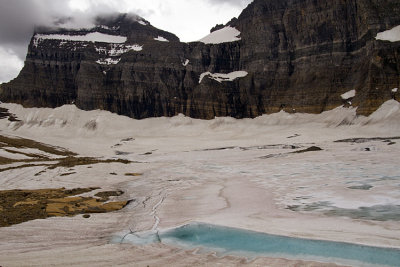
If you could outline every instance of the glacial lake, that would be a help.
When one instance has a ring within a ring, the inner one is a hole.
[[[235,228],[219,226],[202,223],[191,223],[180,227],[158,232],[134,233],[127,233],[123,235],[113,237],[112,243],[130,243],[139,245],[159,242],[188,249],[198,248],[200,252],[215,252],[217,256],[232,255],[247,257],[249,260],[260,256],[326,262],[359,266],[399,266],[400,262],[400,249],[376,247],[339,242],[294,238],[268,234]]]

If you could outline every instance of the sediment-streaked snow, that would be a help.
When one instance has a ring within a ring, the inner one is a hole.
[[[389,30],[382,32],[378,33],[376,37],[377,40],[387,41],[394,42],[400,41],[400,25]]]
[[[159,37],[154,38],[154,40],[164,42],[168,42],[170,41],[165,38],[161,36],[157,36]]]
[[[227,26],[227,27],[217,30],[213,32],[198,41],[208,44],[216,44],[228,42],[232,42],[242,40],[240,39],[242,38],[238,37],[241,33],[237,29],[233,27]]]
[[[236,71],[229,73],[225,74],[221,73],[216,73],[206,72],[201,74],[199,79],[199,83],[201,83],[204,78],[204,77],[208,77],[221,83],[221,82],[228,81],[234,81],[235,79],[244,77],[248,75],[248,72],[244,71]]]
[[[356,93],[356,90],[352,89],[354,90],[351,90],[341,95],[341,97],[344,101],[345,100],[355,97]]]
[[[50,40],[64,40],[69,41],[90,42],[115,43],[124,43],[127,41],[127,37],[123,36],[111,35],[98,32],[93,32],[83,35],[74,35],[52,34],[36,34],[34,38],[38,41],[43,40],[49,39]]]

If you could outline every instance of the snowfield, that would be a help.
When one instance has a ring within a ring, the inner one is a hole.
[[[376,37],[377,40],[387,41],[394,42],[400,41],[400,25],[389,30],[382,32],[378,33]]]
[[[161,36],[157,36],[159,37],[154,38],[154,40],[164,42],[168,42],[170,41],[165,38]]]
[[[221,73],[216,73],[206,72],[201,74],[199,80],[199,85],[205,77],[218,81],[219,83],[229,81],[234,81],[235,79],[244,77],[248,75],[248,72],[244,71],[236,71],[229,73],[225,74]]]
[[[34,37],[36,43],[42,40],[62,40],[69,41],[88,42],[92,42],[113,43],[124,43],[127,41],[127,37],[124,36],[110,35],[97,32],[92,32],[94,33],[89,33],[85,35],[73,35],[51,34],[36,34]]]
[[[239,38],[240,33],[237,29],[233,27],[228,26],[218,30],[217,30],[213,32],[199,40],[199,42],[202,42],[206,44],[216,44],[228,42],[232,42],[241,40],[240,36]]]
[[[167,229],[193,222],[201,222],[287,236],[338,241],[386,247],[400,248],[400,173],[397,166],[400,153],[400,103],[390,99],[369,117],[357,116],[355,107],[340,107],[317,115],[281,112],[252,119],[216,118],[212,120],[198,120],[181,115],[170,118],[153,118],[137,120],[100,110],[82,111],[72,104],[56,108],[25,108],[16,104],[0,104],[21,121],[0,120],[0,135],[22,137],[65,148],[82,156],[110,159],[129,159],[131,164],[109,163],[49,169],[43,166],[13,168],[0,172],[0,186],[2,190],[17,189],[100,187],[104,190],[124,190],[123,198],[132,200],[128,206],[119,211],[102,214],[93,214],[87,220],[81,216],[34,220],[0,229],[0,264],[4,266],[108,266],[113,265],[130,266],[134,263],[140,266],[238,265],[261,266],[321,266],[319,262],[308,262],[306,256],[301,260],[291,260],[280,258],[258,258],[252,261],[232,256],[220,257],[195,250],[187,250],[161,243],[138,245],[111,243],[112,237],[121,232],[142,232]],[[0,147],[0,157],[12,157],[12,153]],[[24,160],[25,156],[17,155],[13,158]],[[141,176],[125,175],[139,172]],[[1,170],[10,165],[0,165]]]

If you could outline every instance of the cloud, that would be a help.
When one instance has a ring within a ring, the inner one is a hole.
[[[243,7],[252,2],[252,0],[206,0],[212,4],[226,4],[241,7]]]
[[[33,33],[35,26],[52,26],[63,21],[67,22],[61,26],[77,28],[89,27],[93,25],[92,21],[96,14],[113,12],[115,9],[106,4],[106,1],[87,1],[90,8],[90,12],[84,12],[84,10],[76,10],[71,2],[63,0],[0,0],[0,46],[13,50],[17,54],[19,58],[24,59],[26,52],[26,48]],[[84,5],[84,0],[82,1],[81,5]]]
[[[0,36],[1,60],[5,62],[10,61],[10,66],[20,66],[25,58],[29,42],[36,26],[45,26],[57,25],[69,28],[81,28],[93,26],[94,18],[99,15],[104,15],[117,12],[132,13],[136,14],[151,22],[154,26],[178,35],[184,41],[193,41],[204,37],[215,24],[228,22],[233,16],[237,16],[242,9],[253,0],[0,0]],[[4,77],[10,71],[0,69],[0,77]],[[19,64],[15,63],[19,58]]]
[[[51,17],[49,17],[53,1],[43,0],[43,3],[37,1],[11,0],[0,0],[0,43],[2,46],[15,51],[22,60],[26,53],[26,48],[22,50],[22,47],[26,47],[33,32],[35,25],[42,24],[47,24],[51,21]],[[43,6],[44,2],[48,2],[48,6]],[[63,2],[55,0],[55,2]]]
[[[0,71],[0,83],[6,82],[16,77],[23,66],[23,63],[13,51],[9,49],[5,49],[1,47],[0,48],[0,58],[2,59],[7,58],[7,60],[0,60],[0,69],[3,71]]]

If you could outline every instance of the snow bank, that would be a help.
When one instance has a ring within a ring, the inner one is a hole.
[[[389,30],[382,32],[378,33],[376,37],[377,40],[387,41],[394,42],[400,41],[400,25]]]
[[[395,100],[389,100],[384,103],[380,108],[370,115],[364,124],[381,123],[386,123],[389,125],[393,123],[393,125],[399,125],[400,123],[400,103]]]
[[[34,38],[36,42],[42,40],[48,39],[51,40],[63,40],[70,41],[89,42],[93,42],[114,43],[124,43],[127,41],[127,37],[124,36],[110,35],[97,32],[92,32],[94,33],[89,33],[85,35],[74,35],[52,34],[35,34]]]
[[[2,103],[0,106],[7,108],[12,113],[17,115],[21,122],[9,122],[4,120],[8,125],[7,127],[18,129],[20,127],[37,127],[45,129],[52,128],[62,129],[69,128],[75,128],[75,130],[97,132],[102,135],[106,135],[112,132],[117,135],[123,129],[131,133],[137,132],[147,136],[159,135],[161,132],[166,135],[170,132],[174,134],[183,130],[198,134],[219,129],[249,130],[253,133],[264,132],[272,126],[289,126],[298,127],[310,124],[314,125],[318,124],[322,127],[334,128],[339,126],[348,127],[352,126],[359,127],[378,125],[379,131],[383,130],[400,129],[400,103],[394,100],[389,100],[382,105],[379,109],[368,117],[361,116],[357,116],[355,108],[338,107],[332,110],[324,112],[320,114],[287,113],[283,111],[250,119],[237,119],[229,117],[222,117],[211,120],[203,120],[190,118],[181,114],[177,116],[169,118],[165,117],[137,120],[102,110],[84,111],[79,109],[74,105],[65,105],[61,107],[53,109],[49,108],[24,108],[17,104],[10,104]],[[95,122],[98,126],[94,129],[88,129],[84,126],[90,123]]]
[[[158,38],[154,38],[154,40],[164,42],[168,42],[170,41],[165,38],[161,36],[156,37]]]
[[[216,73],[206,72],[201,74],[199,79],[199,83],[201,83],[204,77],[208,77],[221,83],[221,82],[226,81],[232,81],[238,78],[240,78],[244,77],[248,75],[248,72],[244,71],[237,71],[229,73],[225,74],[221,73]]]
[[[341,96],[343,100],[347,100],[351,98],[355,97],[356,93],[356,90],[351,90],[347,92],[341,95]]]
[[[242,39],[238,36],[242,33],[235,28],[228,26],[224,28],[213,32],[198,41],[207,44],[216,44],[228,42],[232,42],[237,41]]]

